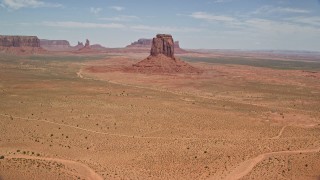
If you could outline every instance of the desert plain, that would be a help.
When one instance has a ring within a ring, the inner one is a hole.
[[[192,52],[176,55],[183,60],[204,72],[198,73],[142,73],[125,70],[129,67],[147,57],[147,53],[124,52],[110,53],[88,53],[56,52],[31,55],[20,55],[1,53],[0,61],[0,179],[137,179],[320,179],[320,56],[289,56],[284,54],[276,56],[268,53],[254,52],[249,53],[222,51]]]

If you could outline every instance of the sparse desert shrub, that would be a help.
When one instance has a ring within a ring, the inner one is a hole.
[[[0,156],[0,159],[4,159],[4,156]]]

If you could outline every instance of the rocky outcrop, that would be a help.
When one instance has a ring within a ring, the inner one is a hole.
[[[79,42],[78,40],[78,44],[76,46],[72,47],[76,50],[82,49],[84,47],[83,42]]]
[[[35,36],[6,36],[0,35],[0,46],[5,47],[28,47],[39,48],[40,46],[40,40]]]
[[[42,48],[40,46],[40,40],[35,36],[10,36],[0,35],[0,53],[12,54],[19,55],[33,54],[46,53],[46,51]]]
[[[160,54],[162,54],[168,57],[174,58],[174,43],[173,39],[171,35],[161,34],[159,34],[155,37],[157,38],[153,38],[150,55],[152,56],[156,56]]]
[[[88,47],[89,49],[90,45],[90,42],[87,38],[86,41],[86,42],[84,47]]]
[[[77,51],[80,52],[91,52],[90,43],[90,42],[87,38],[84,46],[84,47],[81,48]]]
[[[163,34],[159,34],[154,38],[153,39],[151,49],[149,57],[135,64],[134,64],[132,68],[128,68],[127,71],[131,71],[143,73],[161,73],[159,74],[168,73],[201,73],[202,71],[197,68],[194,67],[179,59],[174,56],[174,43],[173,39],[171,35]]]

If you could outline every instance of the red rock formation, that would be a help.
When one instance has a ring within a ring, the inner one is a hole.
[[[90,47],[90,42],[87,38],[86,40],[85,47]]]
[[[173,58],[174,56],[174,43],[173,39],[171,35],[161,34],[159,34],[155,37],[157,38],[153,38],[151,50],[150,55],[152,56],[156,56],[160,54],[162,54],[169,57]]]
[[[35,36],[6,36],[0,35],[0,46],[5,47],[30,47],[39,48],[40,46],[40,40]]]
[[[135,64],[134,64],[132,68],[126,69],[129,71],[133,71],[143,73],[197,73],[201,73],[202,71],[186,63],[186,62],[182,61],[174,56],[174,43],[173,39],[171,35],[162,34],[158,34],[153,40],[151,49],[149,57]]]
[[[74,49],[78,50],[84,47],[83,43],[78,41],[78,44],[72,48],[74,48]]]
[[[35,36],[8,36],[0,35],[0,52],[3,53],[16,54],[14,55],[25,54],[30,54],[41,53],[45,53],[46,51],[40,47],[40,40]]]
[[[87,53],[92,52],[92,51],[90,47],[90,42],[87,38],[86,40],[86,42],[84,46],[85,47],[83,47],[79,49],[78,48],[78,52]]]
[[[156,56],[150,56],[147,58],[133,65],[133,72],[147,73],[154,74],[154,73],[159,74],[168,73],[166,74],[175,73],[201,73],[202,71],[177,58],[171,58],[165,55],[161,54],[160,54]]]

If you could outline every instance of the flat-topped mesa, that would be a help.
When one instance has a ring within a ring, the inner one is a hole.
[[[49,51],[65,51],[71,49],[70,43],[66,40],[54,40],[40,39],[40,44],[41,48],[45,49]]]
[[[150,48],[150,47],[152,43],[152,39],[138,39],[138,41],[131,43],[132,44],[127,47],[136,46],[145,46],[149,48]]]
[[[40,45],[41,47],[46,46],[50,46],[57,47],[66,48],[70,47],[70,43],[66,40],[54,40],[40,39]]]
[[[0,46],[5,47],[28,47],[39,48],[40,46],[40,41],[37,36],[6,36],[0,35]]]
[[[151,50],[150,55],[152,56],[156,56],[160,54],[162,54],[168,57],[174,58],[174,42],[172,36],[167,34],[159,34],[154,38],[153,38]]]

